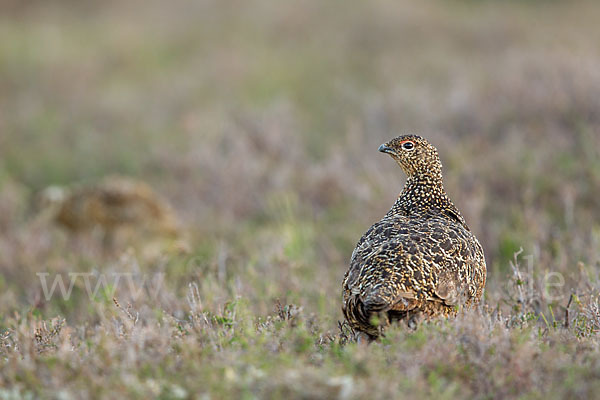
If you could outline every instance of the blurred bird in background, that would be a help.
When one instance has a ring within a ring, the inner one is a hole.
[[[175,240],[181,237],[182,233],[181,225],[174,210],[165,199],[144,182],[123,176],[108,176],[95,184],[79,185],[68,187],[50,186],[43,190],[39,196],[38,201],[42,220],[49,221],[63,228],[73,236],[90,235],[101,240],[105,250],[110,251],[121,248],[125,245],[135,244],[143,239],[168,239]]]

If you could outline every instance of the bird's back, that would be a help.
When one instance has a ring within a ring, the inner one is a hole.
[[[359,241],[352,255],[349,268],[343,281],[343,310],[347,320],[353,328],[374,337],[379,335],[381,326],[395,320],[405,319],[409,322],[425,317],[454,314],[459,306],[475,304],[481,297],[485,283],[486,270],[483,249],[457,209],[448,198],[440,184],[438,188],[428,187],[428,183],[410,179],[405,189],[388,214],[368,230]],[[379,317],[379,325],[373,323],[373,317]]]
[[[458,305],[472,302],[479,299],[485,282],[485,263],[482,249],[474,235],[458,223],[442,215],[433,215],[426,218],[414,218],[403,216],[385,218],[372,226],[360,240],[352,255],[350,266],[344,281],[344,301],[346,305],[360,303],[361,311],[355,316],[351,311],[354,307],[346,307],[346,315],[349,320],[356,319],[359,330],[366,328],[373,334],[378,329],[370,324],[374,313],[397,311],[388,316],[392,319],[401,319],[406,316],[401,312],[425,312],[432,316],[436,314],[451,314]]]
[[[145,227],[152,230],[158,230],[173,234],[177,232],[177,218],[169,205],[146,183],[123,177],[107,177],[101,182],[95,185],[84,186],[76,189],[64,199],[57,213],[57,221],[73,231],[89,229],[99,226],[106,230],[113,230],[119,227],[128,226]]]

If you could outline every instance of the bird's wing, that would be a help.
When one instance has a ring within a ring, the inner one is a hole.
[[[408,219],[401,221],[394,219],[385,219],[372,226],[363,236],[357,245],[352,256],[349,269],[346,275],[344,283],[344,297],[346,301],[351,297],[357,298],[371,311],[386,311],[396,304],[403,305],[407,309],[413,309],[419,294],[413,288],[405,285],[406,281],[402,275],[404,270],[400,265],[414,260],[408,253],[416,249],[410,245],[411,228]]]
[[[389,239],[389,233],[386,228],[390,223],[382,220],[373,225],[361,238],[357,244],[352,254],[350,262],[350,266],[346,274],[344,281],[344,287],[350,290],[356,291],[356,287],[360,285],[360,281],[367,272],[365,268],[370,260],[380,254],[384,249],[384,245]]]
[[[479,260],[477,256],[478,243],[471,232],[463,227],[462,224],[442,222],[434,218],[427,223],[432,239],[431,244],[432,262],[434,266],[436,281],[434,287],[432,300],[439,300],[450,306],[461,304],[465,302],[467,298],[473,295],[473,281]]]
[[[348,295],[354,295],[379,310],[392,309],[402,311],[409,310],[417,306],[422,300],[442,302],[449,306],[460,304],[473,294],[471,282],[475,268],[476,252],[472,239],[472,233],[463,228],[457,221],[450,224],[446,218],[436,217],[418,223],[407,218],[398,218],[393,221],[381,221],[371,227],[359,242],[352,256],[351,265],[345,280]]]

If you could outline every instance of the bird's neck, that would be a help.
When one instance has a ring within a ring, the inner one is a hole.
[[[409,176],[403,189],[390,212],[395,215],[416,215],[423,214],[436,209],[440,210],[446,207],[451,203],[444,189],[441,174],[417,174]]]

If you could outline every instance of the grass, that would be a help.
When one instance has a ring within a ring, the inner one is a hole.
[[[317,2],[281,4],[260,0],[241,2],[88,2],[6,2],[0,15],[0,356],[0,398],[424,398],[595,398],[600,394],[598,357],[600,238],[598,191],[600,186],[600,101],[599,6],[591,1],[556,2],[434,1]],[[401,170],[375,149],[383,142],[403,132],[420,132],[440,149],[447,190],[484,246],[488,267],[487,288],[482,308],[461,314],[457,319],[423,324],[415,332],[396,326],[378,343],[365,347],[354,342],[340,312],[341,281],[354,245],[362,233],[388,210],[404,182]],[[57,227],[40,222],[36,198],[47,185],[93,182],[117,172],[145,180],[168,198],[186,225],[190,253],[151,249],[138,242],[127,243],[119,254],[107,256],[93,238],[73,238]],[[38,273],[46,273],[48,289],[58,276],[72,292],[64,299],[59,288],[47,297]]]

